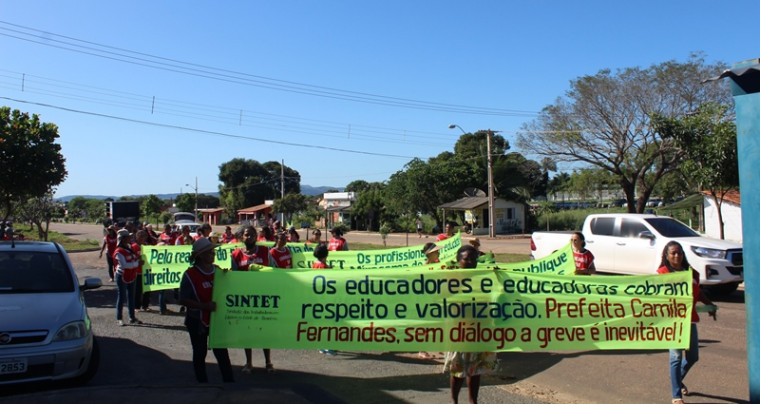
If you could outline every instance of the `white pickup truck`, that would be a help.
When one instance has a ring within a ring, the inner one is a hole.
[[[671,241],[677,241],[682,245],[688,262],[700,275],[701,284],[709,287],[717,293],[731,293],[743,280],[743,252],[741,244],[702,236],[681,222],[672,218],[650,214],[637,214],[620,213],[616,214],[593,214],[586,217],[582,232],[586,241],[586,246],[595,256],[594,264],[598,272],[621,274],[653,274],[660,265],[664,246]],[[570,232],[533,232],[531,239],[532,258],[537,259],[546,256],[570,242]]]

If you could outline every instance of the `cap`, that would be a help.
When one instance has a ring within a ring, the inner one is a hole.
[[[422,250],[422,253],[426,255],[440,250],[441,247],[431,242],[427,242],[424,246]]]
[[[192,250],[190,258],[191,262],[199,255],[203,253],[213,249],[220,245],[213,243],[210,239],[203,237],[205,238],[200,238],[193,242],[192,246]]]

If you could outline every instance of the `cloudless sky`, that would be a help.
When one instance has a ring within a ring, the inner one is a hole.
[[[571,80],[609,68],[645,67],[671,60],[685,62],[692,52],[702,52],[708,63],[734,63],[760,56],[754,28],[746,17],[760,13],[759,1],[456,1],[142,1],[0,1],[0,105],[40,115],[43,121],[57,124],[69,175],[56,190],[56,197],[72,195],[139,195],[194,191],[196,176],[200,194],[219,191],[219,166],[234,158],[282,162],[300,173],[303,185],[343,187],[353,180],[385,181],[414,157],[426,159],[453,148],[462,131],[447,129],[452,122],[469,132],[485,129],[499,130],[514,147],[515,134],[543,108],[565,94]]]

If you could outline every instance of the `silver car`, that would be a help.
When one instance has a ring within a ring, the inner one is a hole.
[[[0,385],[30,381],[72,379],[76,383],[85,383],[94,376],[99,364],[99,353],[97,343],[93,335],[82,291],[102,287],[101,280],[96,278],[86,279],[84,284],[80,286],[68,256],[64,249],[56,242],[0,242]]]

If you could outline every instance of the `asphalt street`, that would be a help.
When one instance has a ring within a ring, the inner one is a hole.
[[[38,386],[31,391],[17,390],[0,393],[2,402],[89,402],[94,401],[159,403],[167,400],[190,402],[231,402],[394,403],[440,403],[448,400],[448,379],[441,372],[441,360],[422,360],[415,353],[341,352],[335,356],[324,355],[312,350],[273,350],[273,361],[277,371],[271,375],[263,371],[263,359],[260,350],[254,350],[254,365],[258,367],[252,375],[242,375],[240,369],[244,363],[242,349],[232,349],[230,353],[238,382],[222,385],[213,355],[209,354],[207,360],[211,384],[203,387],[195,383],[192,371],[190,343],[179,315],[162,316],[157,313],[138,313],[144,325],[117,327],[114,314],[115,285],[108,283],[104,259],[98,259],[98,252],[70,253],[81,282],[86,277],[99,277],[105,282],[102,288],[86,292],[85,296],[103,354],[99,372],[88,386],[61,390],[54,386]],[[668,361],[666,351],[615,351],[499,353],[503,369],[483,378],[479,403],[636,403],[669,402]],[[700,361],[689,374],[688,385],[695,393],[686,399],[687,403],[747,403],[748,394],[744,300],[743,290],[718,300],[720,308],[718,322],[704,321],[700,324]],[[481,237],[482,250],[529,254],[529,240],[524,237],[489,239]],[[100,226],[55,224],[52,229],[80,238],[99,238]],[[423,244],[425,237],[392,234],[385,240],[388,245]],[[382,243],[378,234],[351,232],[346,235],[348,241]],[[466,400],[465,389],[459,399]]]

